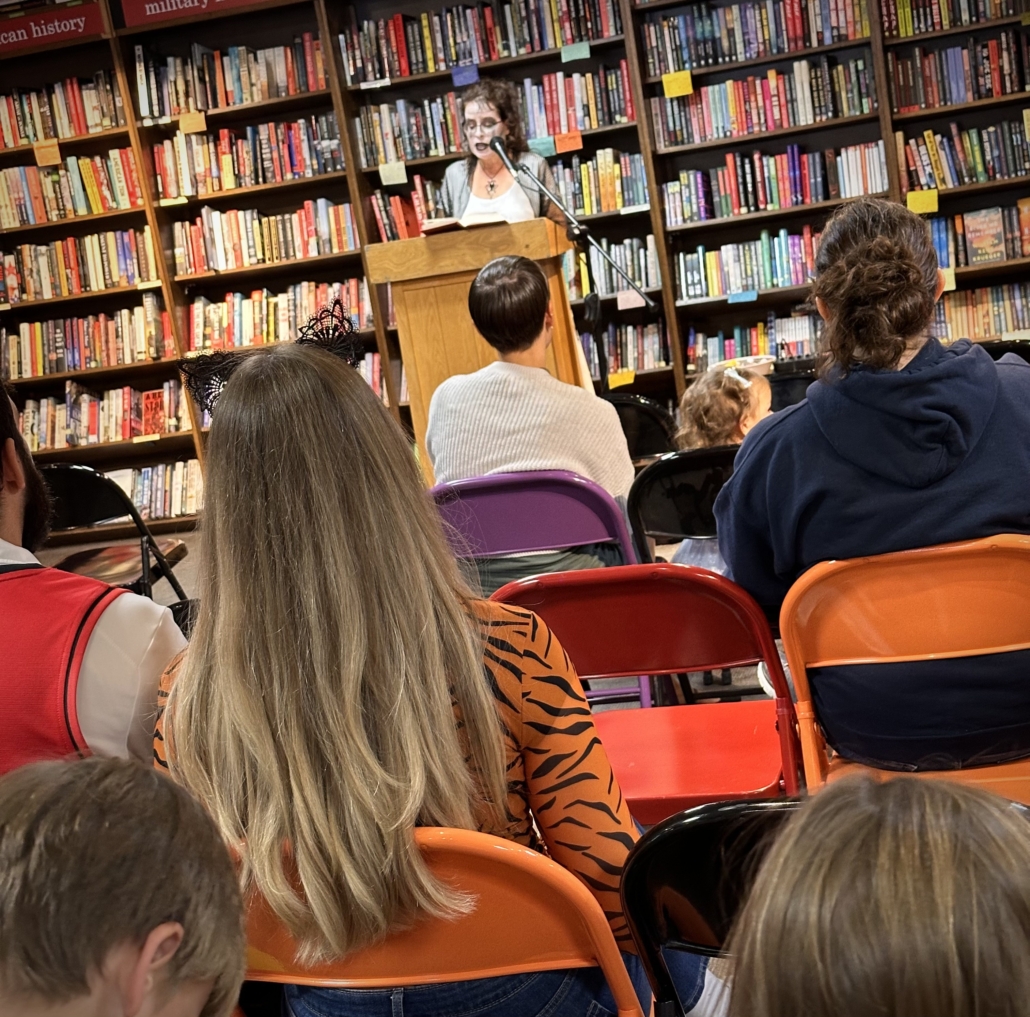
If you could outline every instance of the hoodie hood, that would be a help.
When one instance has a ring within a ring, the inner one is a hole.
[[[820,430],[840,457],[867,471],[907,488],[925,488],[953,472],[969,455],[981,437],[995,408],[999,386],[995,365],[987,351],[965,339],[945,348],[932,337],[901,372],[856,368],[843,378],[833,374],[812,384],[807,391],[808,402]]]

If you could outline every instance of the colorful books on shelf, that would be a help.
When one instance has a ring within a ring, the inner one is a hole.
[[[881,0],[881,13],[884,35],[889,38],[902,38],[964,26],[971,26],[995,19],[1009,17],[1025,12],[1029,8],[1024,0],[914,0]]]
[[[806,285],[815,268],[815,256],[820,236],[806,224],[801,234],[789,234],[785,227],[776,234],[764,229],[757,241],[722,245],[718,250],[707,250],[701,245],[694,252],[682,251],[675,256],[676,276],[676,293],[678,301],[743,294],[750,296],[762,291]]]
[[[107,156],[79,157],[68,156],[59,166],[41,168],[33,165],[10,167],[0,170],[0,228],[7,229],[105,212],[143,207],[142,193],[131,148],[109,150]]]
[[[462,151],[461,118],[458,110],[456,93],[451,91],[443,95],[418,101],[401,99],[396,102],[362,106],[354,122],[362,167],[368,169],[387,163],[447,155],[460,155]]]
[[[176,275],[190,275],[299,260],[310,257],[354,251],[359,247],[351,204],[334,204],[323,198],[307,201],[296,212],[265,216],[256,210],[218,210],[205,206],[193,222],[185,221],[172,224]]]
[[[37,89],[19,90],[0,95],[0,149],[15,148],[50,139],[68,139],[99,132],[106,129],[125,126],[126,122],[122,99],[113,72],[100,70],[90,79],[69,78]]]
[[[633,102],[627,61],[622,59],[617,69],[610,69],[601,64],[596,71],[572,74],[561,72],[543,75],[539,84],[528,77],[523,80],[523,119],[527,138],[541,138],[635,121],[636,114]]]
[[[655,237],[649,233],[646,238],[630,238],[620,243],[612,241],[605,237],[599,237],[598,242],[601,246],[635,283],[643,289],[657,290],[662,286]],[[581,299],[589,289],[586,259],[588,255],[597,293],[602,296],[611,296],[630,289],[626,282],[592,246],[586,254],[569,251],[563,257],[563,269],[570,299]]]
[[[782,73],[772,68],[764,75],[754,75],[699,88],[690,95],[671,99],[659,96],[649,99],[655,139],[659,150],[720,139],[741,137],[870,113],[877,108],[871,59],[865,56],[842,61],[822,55],[819,59],[794,61],[791,72]]]
[[[359,23],[351,7],[349,24],[339,39],[347,85],[367,84],[446,70],[457,66],[477,64],[622,34],[620,7],[614,0],[562,0],[561,4],[544,0],[516,0],[502,3],[495,0],[472,5],[460,5],[414,16],[397,14],[387,19],[363,20]]]
[[[866,0],[767,0],[763,2],[734,3],[724,6],[692,4],[675,13],[649,16],[642,26],[643,45],[648,77],[653,77],[680,70],[724,65],[797,52],[841,41],[865,39],[871,34]]]
[[[734,326],[732,332],[720,330],[710,335],[690,327],[686,339],[686,363],[700,373],[721,361],[750,356],[772,355],[781,361],[815,356],[823,324],[819,315],[798,314],[782,318],[770,313],[765,321],[760,321],[752,326]]]
[[[344,170],[344,161],[335,114],[330,112],[292,122],[268,122],[238,130],[224,129],[204,134],[185,134],[181,131],[152,147],[158,198],[172,198],[200,196],[253,186],[311,177]]]
[[[161,359],[170,359],[176,356],[169,313],[162,310],[156,293],[143,293],[141,305],[105,314],[22,323],[10,328],[0,327],[0,375],[6,380],[28,379],[72,371],[88,370]]]
[[[928,129],[906,140],[903,131],[896,132],[896,147],[903,192],[930,188],[947,189],[995,180],[1024,177],[1030,174],[1030,150],[1023,121],[1005,120],[997,124],[960,130],[956,122],[950,123],[948,131],[934,132]]]
[[[358,368],[363,378],[377,396],[389,407],[389,399],[385,375],[382,370],[380,353],[376,352],[368,352],[358,364]]]
[[[883,141],[842,147],[836,155],[832,148],[822,152],[802,152],[799,145],[788,145],[785,153],[774,155],[760,153],[727,153],[723,165],[707,170],[680,170],[679,178],[662,185],[666,227],[673,227],[763,211],[805,206],[812,203],[885,193],[889,187]]]
[[[229,46],[224,50],[212,50],[197,43],[192,44],[189,56],[160,56],[147,52],[142,45],[135,45],[135,80],[140,115],[145,118],[176,117],[186,112],[215,110],[326,89],[326,77],[320,41],[310,32],[305,32],[290,44],[254,50],[246,46]]]
[[[970,39],[966,45],[929,49],[916,45],[907,56],[889,49],[886,55],[891,107],[898,114],[994,98],[1024,91],[1027,80],[1026,72],[1030,59],[1030,43],[1025,33],[1018,30],[1002,30],[997,38],[978,40]]]
[[[187,308],[188,347],[192,352],[270,344],[295,338],[298,330],[320,307],[327,306],[338,298],[347,309],[356,329],[363,331],[373,328],[372,312],[367,287],[363,279],[354,278],[332,283],[302,282],[289,286],[281,293],[273,293],[267,289],[258,289],[248,293],[227,293],[223,301],[212,301],[202,296],[197,296]]]
[[[109,471],[105,474],[121,486],[144,519],[155,520],[194,515],[203,508],[203,477],[197,459],[187,460],[141,468]]]
[[[413,238],[422,235],[422,226],[426,217],[418,213],[419,203],[418,192],[413,190],[407,198],[396,194],[389,194],[377,189],[369,197],[380,241],[386,242]]]
[[[1022,282],[944,293],[935,310],[934,334],[944,342],[953,342],[964,337],[979,341],[1007,338],[1026,340],[1030,335],[1030,283]]]
[[[935,217],[930,220],[933,239],[940,267],[945,269],[998,263],[1030,256],[1030,198],[1020,199],[1016,206],[998,206],[946,217]]]
[[[32,452],[124,441],[147,435],[177,433],[190,430],[190,418],[178,378],[164,382],[162,388],[141,392],[126,386],[98,392],[90,391],[76,382],[66,380],[64,398],[50,397],[27,400],[21,415],[22,433]]]
[[[607,360],[609,373],[623,370],[644,371],[666,367],[671,363],[667,337],[662,323],[652,323],[641,325],[609,323],[601,337]],[[599,379],[600,375],[597,353],[593,336],[589,333],[582,333],[580,337],[592,378]]]
[[[621,153],[613,148],[598,149],[593,159],[585,160],[578,155],[558,159],[552,167],[559,197],[578,215],[589,215],[619,211],[625,208],[647,207],[649,201],[643,157],[637,153]]]
[[[0,291],[0,302],[14,304],[24,301],[35,301],[159,282],[150,226],[141,230],[110,231],[41,244],[25,244],[7,247],[7,251],[0,251],[4,271]]]

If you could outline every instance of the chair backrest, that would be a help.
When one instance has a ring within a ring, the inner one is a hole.
[[[752,800],[704,805],[678,814],[651,828],[632,850],[624,867],[621,890],[624,911],[639,954],[656,992],[656,1013],[662,1013],[662,1004],[675,1000],[675,989],[660,948],[671,943],[696,953],[718,956],[767,850],[783,822],[800,806],[800,800],[782,798],[768,801]]]
[[[643,561],[651,558],[646,538],[651,536],[659,543],[669,543],[687,538],[716,537],[716,526],[713,508],[716,497],[733,472],[733,465],[739,446],[734,445],[705,449],[673,452],[648,465],[636,478],[629,494],[627,507],[638,555]]]
[[[601,397],[614,405],[619,416],[621,426],[625,434],[631,458],[636,459],[663,454],[674,450],[675,420],[665,408],[655,401],[634,393],[606,392]]]
[[[862,558],[820,563],[807,570],[791,587],[781,607],[780,626],[796,692],[798,713],[815,721],[808,672],[817,667],[954,658],[1030,649],[1030,536],[1005,534],[981,539]],[[819,742],[804,746],[806,771],[825,770],[825,755]]]
[[[340,988],[374,988],[457,981],[529,972],[598,966],[604,971],[621,1017],[642,1017],[639,1003],[604,913],[584,884],[568,870],[531,849],[480,832],[425,827],[415,831],[416,840],[435,876],[475,899],[473,911],[454,920],[426,919],[340,961],[306,968],[295,963],[296,945],[261,898],[248,908],[248,980]]]
[[[620,545],[625,562],[636,562],[633,547],[622,512],[610,494],[592,482],[569,471],[534,471],[519,473],[490,475],[437,486],[430,491],[443,518],[453,550],[458,557],[486,557],[547,550],[593,543],[611,542]]]
[[[128,516],[139,526],[140,517],[131,500],[114,481],[87,466],[67,464],[41,466],[40,472],[52,496],[53,506],[52,528],[56,530],[91,526],[107,520]]]
[[[651,564],[540,575],[505,585],[490,598],[530,609],[542,618],[561,643],[583,679],[680,673],[738,667],[764,661],[776,694],[777,714],[787,794],[796,793],[798,756],[793,705],[773,637],[762,610],[747,592],[723,576],[698,567],[674,564]]]
[[[771,389],[771,408],[774,413],[803,401],[807,396],[808,387],[817,379],[813,368],[786,373],[774,372],[768,376]],[[803,361],[802,364],[812,364],[814,361]]]

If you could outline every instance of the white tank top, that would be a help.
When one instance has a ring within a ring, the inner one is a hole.
[[[483,199],[472,193],[461,219],[483,215],[502,218],[510,223],[530,220],[536,217],[526,193],[518,182],[514,181],[507,191],[497,197],[490,199]]]

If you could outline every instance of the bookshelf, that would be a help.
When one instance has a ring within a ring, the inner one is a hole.
[[[557,21],[542,16],[541,0],[494,0],[492,42],[483,5],[463,21],[436,0],[361,0],[353,8],[323,0],[223,0],[213,12],[181,0],[85,0],[80,5],[25,6],[22,18],[0,20],[0,96],[63,85],[65,106],[101,72],[121,107],[56,117],[57,157],[19,135],[0,146],[0,249],[6,254],[82,243],[89,235],[149,235],[155,263],[142,283],[116,277],[88,292],[46,287],[0,303],[0,328],[54,340],[54,322],[79,323],[79,362],[48,360],[44,375],[10,379],[18,403],[59,398],[69,382],[91,391],[158,388],[176,377],[176,363],[214,335],[264,339],[290,331],[327,285],[342,284],[359,316],[367,373],[398,420],[406,424],[400,353],[386,286],[362,290],[365,246],[381,242],[377,213],[419,186],[431,197],[461,139],[447,119],[450,99],[471,76],[510,78],[534,105],[560,79],[596,99],[591,123],[579,132],[555,130],[558,109],[541,100],[527,115],[533,141],[598,238],[646,265],[639,277],[661,302],[657,316],[608,291],[601,302],[614,342],[642,350],[663,331],[665,362],[640,359],[629,387],[667,403],[683,393],[698,359],[768,339],[766,323],[775,317],[783,334],[784,371],[808,370],[815,325],[794,314],[804,297],[809,246],[834,208],[864,191],[907,202],[930,183],[907,163],[906,148],[947,159],[949,139],[981,139],[985,171],[937,175],[932,215],[950,220],[1030,196],[1029,0],[775,0],[765,3],[599,0],[554,0]],[[106,471],[204,458],[204,421],[186,396],[187,431],[38,452],[39,461],[86,461]],[[986,301],[1001,300],[1027,279],[1030,256],[956,265],[946,320],[957,329]],[[63,174],[118,150],[130,158],[137,178],[130,205],[86,203],[53,212]],[[411,150],[385,182],[370,125],[398,106],[441,113],[432,142]],[[24,170],[39,173],[43,214],[5,210],[3,183]],[[224,223],[222,248],[186,265],[176,248],[197,221]],[[906,59],[926,71],[919,109],[899,101]],[[278,222],[277,247],[246,248],[247,223]],[[86,325],[113,337],[110,356],[82,358]],[[972,55],[967,93],[948,72],[961,49]],[[198,69],[189,86],[205,88],[199,119],[184,86],[192,60]],[[606,190],[615,160],[627,177],[621,202]],[[989,82],[974,71],[996,53],[1000,70]],[[977,339],[1017,335],[1019,328],[979,329]],[[714,255],[720,285],[698,285]],[[192,525],[193,514],[154,522],[164,529]],[[990,325],[1020,322],[990,304]],[[378,43],[356,62],[363,31]],[[251,51],[245,80],[235,46]],[[581,325],[582,301],[574,289],[571,304]],[[647,203],[629,198],[645,187]]]

